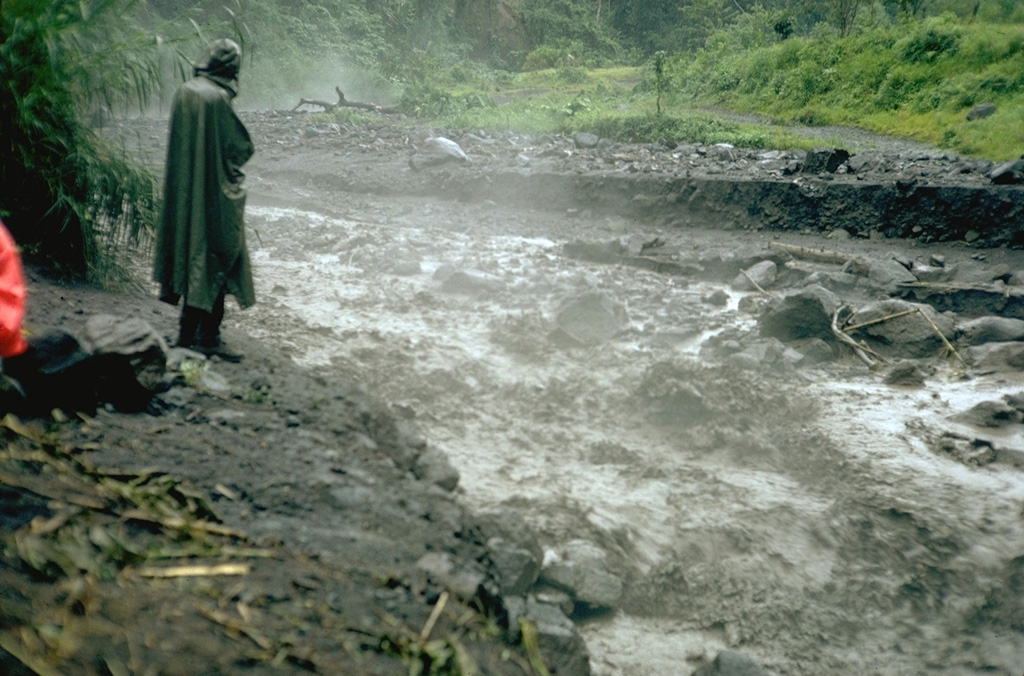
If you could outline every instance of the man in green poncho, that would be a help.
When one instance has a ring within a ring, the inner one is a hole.
[[[194,77],[177,90],[172,104],[164,190],[164,203],[157,230],[154,278],[161,286],[160,299],[174,305],[183,299],[178,345],[234,362],[242,358],[223,344],[220,334],[226,293],[233,295],[243,310],[255,303],[251,266],[245,242],[243,215],[246,195],[241,168],[255,152],[250,135],[232,108],[242,54],[237,43],[223,38],[210,44],[202,60],[195,66]]]

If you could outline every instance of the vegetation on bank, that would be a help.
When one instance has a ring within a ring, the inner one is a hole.
[[[159,197],[152,177],[92,128],[105,114],[162,109],[209,37],[228,34],[243,43],[245,55],[238,106],[244,108],[291,108],[301,98],[332,99],[336,85],[352,100],[398,105],[405,112],[440,126],[561,132],[587,131],[624,141],[724,142],[751,147],[805,147],[828,142],[828,138],[810,139],[787,132],[788,125],[849,125],[923,141],[961,153],[1002,161],[1024,154],[1024,4],[1018,0],[608,0],[56,0],[3,0],[0,4],[0,121],[4,146],[0,163],[0,213],[27,251],[51,260],[64,272],[104,280],[117,272],[111,262],[129,238],[150,226]],[[711,109],[767,116],[771,123],[738,122]],[[979,103],[994,103],[995,114],[968,121],[966,113]]]

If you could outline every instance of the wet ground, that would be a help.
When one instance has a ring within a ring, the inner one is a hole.
[[[466,526],[479,516],[528,524],[548,570],[585,544],[602,555],[601,567],[622,585],[599,604],[574,604],[549,587],[534,590],[573,612],[596,675],[688,673],[726,648],[742,652],[774,674],[1021,674],[1024,670],[1024,475],[1016,459],[1024,447],[1024,425],[983,429],[950,420],[950,415],[1024,390],[1021,372],[977,370],[939,353],[916,361],[924,377],[913,385],[888,385],[848,350],[818,365],[730,361],[721,344],[748,345],[764,306],[802,283],[792,276],[760,290],[736,288],[737,271],[776,256],[778,243],[880,259],[893,252],[906,260],[1024,271],[1020,251],[828,233],[725,228],[704,213],[680,227],[665,219],[576,208],[506,208],[499,199],[443,200],[438,194],[474,168],[414,172],[407,161],[426,132],[331,129],[307,119],[249,117],[261,151],[250,166],[248,220],[259,304],[247,312],[229,311],[228,334],[252,354],[242,365],[211,364],[245,392],[269,390],[274,408],[219,406],[204,398],[175,403],[164,417],[205,423],[199,428],[136,417],[107,425],[128,427],[113,449],[96,450],[96,429],[82,431],[90,457],[138,470],[154,461],[146,440],[176,436],[164,468],[205,488],[227,523],[267,546],[279,542],[359,570],[359,562],[389,560],[396,571],[417,570],[424,553],[441,549],[460,561],[480,559],[488,533]],[[404,600],[343,596],[338,602],[359,632],[377,631],[365,604],[398,604],[404,627],[421,628],[445,584],[402,572],[382,588]],[[445,453],[461,476],[452,501],[422,490],[408,473],[424,443]],[[322,601],[325,576],[300,575],[270,609],[301,599]],[[174,309],[133,300],[131,307],[168,335],[173,331]],[[479,662],[503,663],[478,632],[449,631],[473,647]],[[386,494],[407,492],[408,531],[397,535]],[[881,297],[878,290],[854,285],[842,297],[856,307]],[[488,155],[515,158],[544,143],[523,144]],[[330,653],[317,650],[284,652],[279,664]],[[208,595],[231,607],[240,599],[224,589]],[[207,450],[202,462],[190,455],[188,438]],[[964,447],[997,449],[984,457],[955,451]],[[506,663],[512,674],[529,661],[526,653]],[[656,251],[667,264],[635,265]],[[75,298],[75,312],[89,313],[90,301]],[[618,247],[630,256],[593,256]],[[158,149],[160,127],[145,130]],[[362,387],[381,403],[364,404]]]

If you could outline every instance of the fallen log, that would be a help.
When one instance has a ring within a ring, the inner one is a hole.
[[[324,112],[332,112],[341,107],[348,107],[378,112],[388,114],[393,114],[398,112],[398,108],[393,106],[387,107],[375,104],[351,101],[347,100],[340,87],[335,87],[335,91],[338,96],[338,101],[334,103],[313,99],[300,98],[298,104],[291,110],[294,112],[304,105],[318,106],[324,109]]]

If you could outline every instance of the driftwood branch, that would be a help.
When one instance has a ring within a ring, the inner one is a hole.
[[[842,265],[852,260],[855,256],[834,251],[822,249],[816,249],[774,242],[769,242],[769,248],[775,248],[786,252],[796,258],[820,262],[837,264]]]
[[[887,363],[886,359],[872,350],[862,343],[859,343],[844,332],[838,325],[838,317],[841,310],[836,310],[833,314],[831,324],[832,331],[837,340],[851,348],[855,353],[870,369],[874,369],[879,363]]]
[[[347,107],[373,111],[383,113],[393,114],[398,112],[397,107],[386,107],[375,104],[351,101],[347,100],[340,87],[335,87],[335,91],[338,97],[338,101],[334,103],[313,99],[300,98],[299,103],[291,110],[294,112],[304,105],[309,105],[323,108],[325,112],[332,112],[341,107]]]

